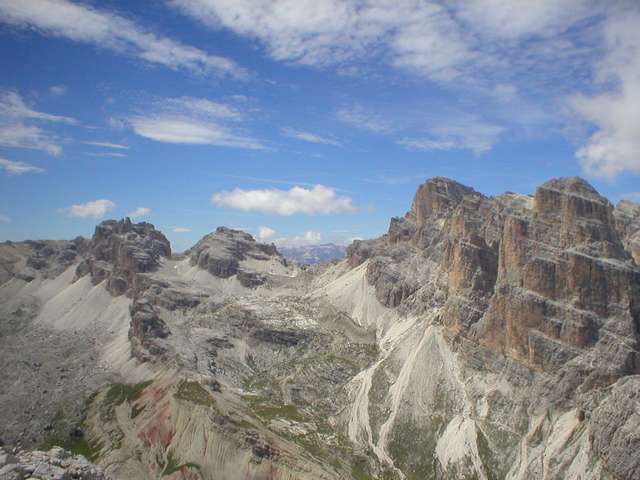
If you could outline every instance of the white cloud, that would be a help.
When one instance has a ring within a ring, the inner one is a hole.
[[[524,36],[533,35],[548,37],[563,32],[576,22],[593,15],[599,10],[598,5],[589,0],[520,0],[516,3],[512,0],[464,0],[456,4],[459,17],[467,22],[469,26],[486,34],[505,39],[512,39]]]
[[[314,133],[298,130],[291,128],[283,128],[282,132],[285,136],[307,142],[319,144],[324,144],[336,146],[341,146],[341,143],[336,140],[326,137],[324,137]]]
[[[406,138],[398,141],[399,144],[414,150],[469,150],[478,155],[486,153],[497,143],[504,128],[500,126],[482,122],[475,118],[469,117],[460,119],[445,121],[441,124],[430,129],[430,138]]]
[[[2,214],[0,214],[0,223],[11,223],[12,221],[12,220],[9,216]]]
[[[272,237],[276,234],[275,230],[269,227],[264,226],[260,226],[258,230],[258,237],[260,240],[264,240],[268,239]]]
[[[135,133],[143,137],[157,141],[167,143],[223,146],[250,149],[264,149],[264,145],[258,140],[238,132],[236,127],[229,123],[237,121],[242,117],[241,113],[231,106],[210,101],[206,99],[189,97],[162,99],[151,111],[131,118],[129,122]]]
[[[191,232],[191,228],[185,227],[173,227],[172,230],[173,232],[178,233],[186,233]]]
[[[183,69],[200,74],[244,75],[246,73],[230,59],[209,54],[199,49],[156,34],[126,18],[104,10],[99,10],[85,4],[73,3],[67,0],[0,0],[0,22],[27,29],[34,29],[44,34],[90,44],[119,53],[138,58],[146,62],[163,66],[173,69]]]
[[[115,152],[89,152],[85,155],[96,157],[106,157],[119,158],[123,158],[127,157],[127,155],[123,153]]]
[[[169,98],[162,101],[163,108],[167,111],[172,111],[178,114],[187,111],[202,115],[207,118],[230,119],[237,120],[242,118],[242,113],[232,106],[225,104],[211,101],[205,98],[189,97],[179,97],[177,98]]]
[[[69,207],[60,209],[60,213],[64,213],[68,216],[82,218],[101,218],[105,216],[107,212],[112,210],[117,206],[114,202],[104,199],[97,200],[91,201],[81,204],[75,204]]]
[[[323,1],[307,0],[272,2],[260,0],[176,0],[172,3],[185,13],[215,28],[226,27],[240,34],[260,39],[274,59],[318,66],[342,64],[356,58],[368,56],[387,56],[394,64],[417,70],[427,75],[443,76],[443,70],[452,71],[455,63],[465,61],[469,55],[455,24],[446,9],[434,3],[411,0],[327,0]]]
[[[11,175],[20,175],[26,173],[39,173],[44,171],[44,169],[25,163],[21,162],[8,160],[9,159],[0,158],[0,169]]]
[[[321,243],[322,239],[322,235],[320,232],[314,231],[309,230],[300,235],[289,237],[285,237],[279,238],[274,240],[274,243],[279,246],[288,247],[295,247],[307,245],[316,245]]]
[[[478,82],[477,70],[492,66],[492,75],[497,67],[504,72],[511,72],[515,69],[501,61],[505,55],[519,62],[523,60],[521,51],[515,52],[513,46],[519,42],[551,39],[588,17],[596,17],[603,9],[594,0],[524,0],[516,2],[509,0],[462,0],[458,2],[403,0],[292,0],[276,1],[254,0],[174,0],[171,4],[183,12],[215,29],[225,27],[241,35],[257,39],[264,45],[270,56],[276,60],[318,66],[335,66],[340,72],[355,68],[365,59],[379,59],[437,81],[448,81],[463,76]],[[572,45],[566,45],[563,51],[574,50]]]
[[[65,94],[67,89],[66,86],[62,85],[54,85],[49,88],[50,93],[55,96],[61,96]]]
[[[249,211],[286,216],[296,214],[331,214],[356,211],[350,197],[337,195],[334,189],[321,185],[317,185],[311,188],[307,188],[296,186],[288,190],[273,189],[245,190],[237,188],[233,190],[216,193],[212,196],[212,201],[219,206],[245,211]]]
[[[127,215],[129,218],[134,219],[147,216],[151,213],[151,209],[146,207],[138,207]]]
[[[626,12],[626,14],[610,18],[605,25],[604,35],[607,53],[597,70],[598,79],[603,83],[605,91],[591,96],[577,95],[570,99],[574,109],[584,119],[595,126],[595,131],[584,145],[577,151],[577,155],[586,173],[597,176],[612,177],[626,171],[640,174],[640,28],[640,14],[636,12]]]
[[[117,149],[129,149],[129,146],[125,145],[112,143],[108,142],[92,141],[85,141],[84,144],[94,146]]]
[[[374,133],[386,133],[390,131],[391,127],[389,123],[376,113],[367,110],[359,105],[352,106],[354,107],[340,109],[336,113],[337,118],[341,121],[345,123],[360,129],[367,130]]]
[[[54,115],[37,111],[26,105],[21,96],[16,91],[0,89],[0,145],[10,147],[42,150],[57,156],[62,152],[60,140],[34,123],[60,123],[72,125],[77,125],[78,121],[70,117]]]

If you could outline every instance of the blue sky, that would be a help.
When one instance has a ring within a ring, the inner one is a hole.
[[[240,227],[268,241],[293,244],[328,242],[346,243],[352,238],[377,236],[385,231],[390,217],[407,211],[416,187],[430,176],[445,175],[491,195],[507,191],[533,192],[535,186],[552,177],[581,174],[614,202],[622,198],[640,200],[640,7],[633,1],[547,0],[462,0],[452,3],[411,0],[208,0],[140,1],[0,0],[0,239],[65,238],[91,234],[96,222],[133,213],[164,231],[177,251],[187,248],[218,225]]]

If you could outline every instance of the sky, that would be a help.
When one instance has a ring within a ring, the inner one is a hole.
[[[581,175],[614,203],[624,198],[640,201],[640,3],[629,0],[461,0],[450,2],[411,0],[185,0],[156,1],[0,0],[0,240],[89,237],[100,220],[126,217],[155,224],[171,240],[174,251],[184,250],[220,225],[243,229],[264,241],[295,245],[331,242],[345,244],[356,238],[371,238],[386,232],[390,217],[404,215],[418,186],[432,176],[448,176],[489,196],[508,191],[534,193],[536,186],[553,177]]]

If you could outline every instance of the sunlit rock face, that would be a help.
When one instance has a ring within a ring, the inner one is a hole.
[[[492,198],[441,176],[419,186],[408,214],[391,219],[388,232],[377,239],[352,242],[343,261],[301,268],[287,263],[274,246],[258,242],[245,232],[220,227],[182,255],[172,256],[168,240],[150,224],[122,220],[102,222],[91,240],[0,244],[4,280],[0,287],[0,361],[14,390],[0,393],[0,408],[19,420],[1,425],[0,438],[69,439],[86,449],[111,478],[192,478],[240,480],[397,479],[614,480],[639,477],[639,392],[640,272],[637,261],[640,206],[626,201],[614,207],[581,178],[560,178],[544,183],[531,195],[508,192]],[[42,407],[44,400],[60,405],[67,416]]]
[[[526,437],[537,431],[543,445],[569,432],[577,436],[594,405],[594,393],[640,373],[640,270],[633,256],[640,209],[626,203],[615,208],[582,178],[553,179],[537,188],[533,196],[511,193],[489,198],[452,180],[435,177],[418,188],[410,210],[404,217],[392,219],[388,233],[375,240],[355,242],[348,248],[348,263],[353,267],[366,264],[365,278],[380,303],[405,315],[432,315],[443,343],[425,353],[425,343],[416,343],[415,338],[398,340],[396,347],[371,373],[373,397],[382,407],[369,403],[370,421],[384,432],[384,439],[370,442],[379,453],[396,459],[395,465],[404,471],[432,472],[425,478],[463,478],[466,474],[484,477],[532,478],[540,474],[531,458],[539,458]],[[596,478],[609,478],[604,456],[590,464],[577,451],[562,451],[566,458],[545,468],[551,478],[585,478],[583,468]],[[437,460],[408,455],[400,448],[408,438],[431,438],[422,446],[431,453],[435,448]],[[440,383],[454,382],[446,388],[428,380],[428,369],[455,365],[454,372]],[[559,414],[578,403],[582,405],[576,422]],[[496,449],[516,443],[525,450],[500,455]],[[420,399],[424,394],[440,396],[440,405]],[[410,378],[398,402],[398,381]],[[589,437],[583,436],[583,452],[591,449]],[[537,415],[552,417],[535,427]],[[532,395],[543,399],[536,404],[525,396]],[[450,448],[460,449],[454,462]],[[617,454],[638,465],[620,450]],[[386,414],[394,411],[392,426]],[[534,457],[523,458],[523,451]]]
[[[171,250],[169,240],[151,224],[142,221],[134,225],[128,217],[121,220],[107,220],[98,225],[93,236],[88,245],[88,258],[78,266],[77,277],[90,273],[95,284],[106,280],[108,290],[115,296],[127,293],[131,295],[138,285],[138,274],[150,272],[158,268],[161,258],[171,257]]]

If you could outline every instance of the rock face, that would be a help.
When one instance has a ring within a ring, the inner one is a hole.
[[[551,370],[559,368],[585,349],[596,348],[600,353],[600,366],[591,380],[608,383],[623,375],[640,372],[638,345],[640,271],[624,245],[612,205],[581,178],[554,179],[539,187],[533,197],[508,193],[496,198],[488,198],[469,188],[450,180],[435,178],[418,188],[410,212],[402,219],[393,219],[388,233],[379,240],[354,243],[349,250],[349,262],[355,266],[368,258],[367,279],[375,287],[377,299],[393,308],[406,300],[418,307],[422,302],[432,306],[429,298],[413,294],[423,287],[429,274],[439,273],[446,282],[442,321],[450,330],[523,362],[532,367]],[[412,264],[417,254],[434,265],[418,274]],[[612,339],[619,334],[628,340],[622,344]]]
[[[348,262],[353,268],[366,262],[365,277],[381,304],[410,314],[438,312],[436,322],[444,327],[443,334],[467,365],[488,372],[526,367],[529,385],[555,409],[568,409],[582,393],[588,396],[599,388],[612,388],[610,397],[597,408],[592,404],[594,445],[604,468],[616,478],[634,478],[640,463],[625,452],[620,440],[635,442],[635,436],[627,433],[637,419],[633,414],[610,415],[610,411],[636,384],[633,375],[640,373],[640,269],[633,256],[638,217],[635,205],[622,204],[616,209],[581,178],[558,178],[542,184],[532,196],[509,193],[490,198],[451,180],[436,178],[428,181],[417,190],[411,210],[402,218],[392,219],[388,233],[376,240],[355,242],[348,248]],[[491,443],[497,438],[491,428],[484,427],[481,434]],[[535,477],[538,468],[531,465],[517,467]],[[453,475],[451,468],[440,464],[441,475]],[[397,458],[397,465],[408,468],[403,458]],[[522,383],[522,374],[510,379]],[[457,465],[457,474],[469,467]],[[395,446],[391,439],[384,449]],[[468,428],[458,423],[456,429]]]
[[[93,284],[97,284],[106,281],[106,288],[114,297],[125,294],[133,299],[130,310],[131,316],[130,337],[136,345],[140,345],[149,351],[159,353],[163,350],[156,340],[166,338],[171,332],[156,312],[156,308],[145,299],[146,291],[149,287],[149,281],[143,276],[154,271],[160,266],[161,258],[171,258],[170,244],[166,237],[151,224],[144,222],[133,224],[128,217],[121,220],[107,220],[98,225],[92,238],[88,243],[86,257],[76,270],[77,279],[90,273]],[[133,348],[141,359],[144,355],[139,348]]]
[[[252,262],[267,262],[272,261],[286,267],[286,261],[282,258],[273,244],[264,244],[255,241],[251,235],[245,232],[224,227],[218,227],[215,232],[205,236],[193,247],[187,253],[192,265],[196,265],[206,270],[214,276],[221,278],[228,278],[235,275],[242,285],[251,288],[264,284],[267,278],[263,272],[257,271],[251,266]]]
[[[28,242],[0,248],[8,280],[0,286],[0,362],[13,389],[8,393],[0,389],[0,409],[20,420],[0,423],[0,437],[24,445],[38,444],[36,428],[20,429],[19,422],[50,428],[47,438],[66,441],[78,427],[98,464],[115,478],[189,478],[245,480],[380,478],[391,480],[479,479],[615,480],[639,477],[640,307],[640,270],[635,253],[640,207],[624,201],[615,208],[581,178],[560,178],[544,183],[531,196],[508,192],[492,198],[451,180],[437,177],[419,187],[408,214],[391,220],[388,232],[378,239],[353,242],[344,261],[301,269],[287,264],[272,245],[262,245],[243,232],[222,228],[204,238],[183,257],[170,257],[169,242],[150,225],[111,221],[100,224],[92,241],[77,243],[73,257],[62,243],[46,256]],[[21,278],[33,266],[41,265],[30,282]],[[84,388],[95,393],[87,403],[80,396]],[[71,266],[83,259],[75,280]]]
[[[60,448],[56,447],[48,451],[18,451],[12,454],[0,447],[0,480],[21,480],[25,479],[44,480],[70,480],[74,479],[85,480],[108,480],[100,468],[87,461],[84,457],[67,452]]]
[[[78,278],[90,272],[94,284],[107,280],[107,289],[115,296],[127,293],[131,294],[138,285],[138,273],[145,273],[153,271],[158,267],[161,257],[171,257],[171,251],[169,242],[163,234],[155,229],[153,225],[145,222],[133,224],[128,217],[119,221],[113,220],[107,220],[98,225],[93,236],[88,245],[88,258],[78,266],[77,273]]]
[[[8,241],[0,244],[0,285],[15,277],[30,282],[39,275],[45,278],[53,278],[59,275],[70,266],[86,251],[87,241],[81,237],[71,241],[53,241],[49,240],[16,242]]]
[[[628,252],[632,255],[635,260],[636,264],[640,265],[640,204],[625,200],[623,200],[618,203],[614,212],[618,229],[621,233],[623,243]]]

